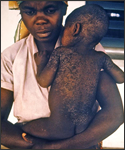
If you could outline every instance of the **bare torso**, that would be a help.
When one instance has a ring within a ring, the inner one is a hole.
[[[99,78],[99,74],[102,66],[102,58],[95,54],[97,53],[93,51],[85,55],[82,55],[72,51],[68,49],[60,55],[60,63],[58,71],[55,79],[51,87],[50,93],[49,96],[49,101],[50,107],[52,114],[51,113],[51,118],[56,117],[56,121],[53,125],[53,131],[56,130],[55,134],[60,137],[70,137],[85,130],[90,122],[94,116],[97,110],[95,106],[96,98],[97,86]],[[54,127],[55,125],[56,129]]]

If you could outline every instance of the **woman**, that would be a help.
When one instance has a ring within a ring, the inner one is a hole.
[[[92,147],[96,149],[97,142],[98,143],[111,134],[123,123],[123,110],[120,96],[116,85],[109,76],[102,72],[101,79],[98,85],[101,97],[98,97],[98,101],[102,108],[97,114],[89,126],[86,131],[73,137],[69,139],[57,141],[49,141],[41,139],[34,137],[35,133],[32,132],[33,139],[33,143],[30,143],[23,140],[22,135],[23,131],[21,127],[24,124],[30,128],[36,124],[40,125],[39,124],[41,119],[50,116],[50,111],[48,105],[48,95],[49,89],[45,89],[40,87],[37,83],[35,77],[36,69],[36,65],[34,60],[34,56],[37,60],[37,54],[42,53],[42,51],[46,51],[48,53],[44,59],[43,67],[45,66],[54,48],[60,46],[60,38],[62,30],[63,30],[62,25],[63,16],[64,16],[66,12],[67,6],[65,1],[18,1],[22,19],[24,23],[28,30],[31,34],[25,38],[14,44],[8,48],[2,53],[1,68],[1,116],[2,124],[1,143],[6,146],[10,148],[45,149],[84,149]],[[7,120],[11,107],[14,102],[14,114],[18,120],[18,124],[21,123],[21,126],[16,124],[12,124]],[[111,92],[108,100],[106,95],[109,94],[109,83],[113,90],[116,95],[112,96]]]

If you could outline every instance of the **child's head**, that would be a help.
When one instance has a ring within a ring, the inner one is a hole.
[[[65,46],[70,46],[82,40],[84,45],[85,44],[87,45],[91,44],[95,45],[98,44],[103,37],[107,32],[108,28],[108,17],[106,12],[101,6],[94,4],[89,4],[91,5],[86,5],[78,8],[73,11],[67,18],[66,20],[64,33],[62,39],[62,45]]]
[[[23,21],[25,25],[29,31],[35,38],[36,39],[40,41],[46,42],[50,42],[55,40],[56,41],[58,37],[61,30],[63,17],[65,14],[67,9],[67,5],[63,2],[65,1],[44,1],[40,0],[42,1],[18,1],[21,2],[20,5],[19,5],[22,18]]]

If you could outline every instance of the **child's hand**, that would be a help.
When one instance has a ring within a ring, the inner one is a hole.
[[[47,51],[44,51],[40,53],[39,52],[34,55],[34,57],[37,67],[37,75],[39,76],[42,70],[43,70],[47,63],[49,59],[49,55],[47,55]]]
[[[29,143],[33,144],[33,140],[30,136],[25,133],[22,133],[22,137],[24,140],[25,141]]]
[[[37,66],[44,64],[46,64],[47,63],[49,58],[46,51],[41,52],[39,53],[40,52],[35,53],[34,58]]]

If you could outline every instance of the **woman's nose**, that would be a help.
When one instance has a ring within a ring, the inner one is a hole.
[[[47,20],[41,18],[37,19],[36,24],[36,25],[40,25],[47,24]]]
[[[36,25],[40,25],[47,24],[48,21],[47,18],[44,14],[45,13],[39,12],[38,11],[36,18],[36,22],[35,20],[36,24]]]

